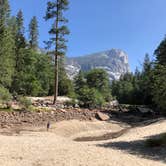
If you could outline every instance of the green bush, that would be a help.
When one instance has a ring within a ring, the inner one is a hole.
[[[3,102],[7,102],[11,100],[12,98],[12,97],[8,90],[2,86],[0,86],[0,101]]]
[[[76,107],[74,106],[79,103],[78,102],[76,99],[72,99],[70,100],[65,102],[65,105],[69,107],[69,106]]]
[[[103,106],[105,102],[109,102],[112,98],[110,84],[108,75],[104,70],[100,69],[94,69],[88,72],[81,72],[75,77],[74,82],[75,92],[77,97],[80,102],[79,106],[90,108],[99,108]]]
[[[20,96],[19,99],[18,99],[20,104],[23,108],[24,109],[29,109],[32,104],[30,99],[27,98],[23,96]]]
[[[101,93],[97,90],[93,88],[89,88],[87,86],[83,87],[82,89],[80,89],[78,98],[80,102],[80,105],[84,107],[91,108],[96,108],[101,107],[103,106],[105,101]]]
[[[58,89],[60,97],[61,96],[66,96],[74,98],[73,97],[75,96],[74,91],[74,89],[72,81],[66,77],[64,77],[59,80],[59,85]]]

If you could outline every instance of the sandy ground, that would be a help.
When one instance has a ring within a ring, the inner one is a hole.
[[[0,166],[155,166],[162,166],[166,165],[166,153],[162,153],[162,157],[158,154],[156,149],[152,151],[144,148],[142,150],[143,142],[148,136],[150,136],[166,132],[166,120],[162,120],[156,123],[146,126],[142,127],[138,127],[130,129],[123,135],[115,139],[103,141],[83,142],[77,142],[73,140],[78,137],[93,136],[98,136],[107,133],[112,132],[116,132],[128,127],[124,124],[118,123],[112,121],[108,122],[101,122],[97,121],[91,122],[81,122],[74,120],[72,121],[65,121],[57,123],[51,126],[51,130],[47,133],[44,128],[33,129],[36,131],[23,131],[18,135],[14,135],[10,136],[0,135]]]

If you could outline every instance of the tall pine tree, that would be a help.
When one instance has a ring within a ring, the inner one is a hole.
[[[156,58],[156,62],[154,68],[153,75],[153,84],[152,88],[153,100],[160,110],[164,111],[166,114],[166,84],[165,80],[166,76],[166,36],[162,41],[158,47],[155,51]]]
[[[20,10],[19,10],[16,16],[14,26],[13,24],[13,28],[17,31],[14,32],[15,36],[15,57],[15,67],[14,78],[13,76],[11,91],[14,92],[19,92],[21,87],[19,86],[22,79],[21,77],[22,75],[21,73],[23,72],[25,67],[24,64],[24,57],[26,46],[26,40],[24,36],[24,25],[23,12]]]
[[[166,65],[166,36],[161,42],[157,49],[155,50],[156,60],[157,58],[157,63],[161,64],[162,65]]]
[[[14,54],[13,56],[14,50],[14,42],[10,27],[8,26],[8,22],[10,15],[10,9],[9,5],[8,0],[0,0],[0,63],[0,83],[1,85],[7,88],[9,88],[12,80],[12,76],[14,71]]]
[[[63,56],[65,53],[66,47],[65,43],[66,43],[65,35],[69,34],[69,32],[65,24],[67,21],[67,20],[64,16],[64,10],[65,12],[68,8],[69,3],[68,0],[56,0],[54,1],[49,1],[47,4],[47,9],[45,19],[48,20],[53,20],[53,24],[49,32],[49,34],[52,36],[47,44],[51,45],[49,46],[55,45],[55,48],[53,52],[55,57],[54,59],[55,61],[55,72],[54,91],[54,99],[53,104],[55,104],[57,99],[58,93],[58,58],[59,56]]]
[[[21,61],[20,52],[23,50],[20,50],[26,48],[26,41],[24,35],[24,23],[23,14],[21,10],[19,10],[18,14],[17,12],[16,21],[17,29],[15,41],[16,45],[16,71],[22,70],[19,65],[20,65]]]
[[[38,38],[39,34],[38,27],[38,22],[36,17],[34,16],[31,20],[29,26],[29,40],[30,48],[34,49],[34,50],[38,48]]]

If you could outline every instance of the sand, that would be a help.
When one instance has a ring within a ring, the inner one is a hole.
[[[35,129],[32,131],[23,131],[18,135],[15,134],[11,136],[0,135],[0,166],[155,166],[162,166],[166,165],[165,159],[158,156],[158,153],[154,154],[154,155],[146,149],[143,152],[140,150],[143,144],[142,141],[146,139],[149,136],[158,134],[166,132],[166,120],[160,120],[160,121],[147,126],[138,127],[130,129],[123,135],[117,138],[110,140],[103,141],[81,142],[77,142],[73,140],[78,137],[94,136],[98,136],[107,133],[120,131],[125,128],[130,127],[121,123],[117,123],[112,121],[108,122],[101,122],[97,121],[91,122],[82,122],[74,120],[72,121],[65,121],[56,123],[51,126],[51,130],[46,133],[45,128]]]

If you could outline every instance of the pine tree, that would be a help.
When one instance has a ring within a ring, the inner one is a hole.
[[[143,73],[146,73],[151,71],[151,68],[152,64],[149,57],[149,54],[145,54],[143,66]]]
[[[17,27],[16,18],[17,17],[13,16],[9,19],[8,24],[9,28],[10,27],[13,37],[14,41],[15,40],[17,32]]]
[[[157,64],[154,69],[152,79],[153,77],[153,84],[152,88],[153,100],[157,106],[159,110],[160,111],[164,111],[162,112],[166,113],[166,80],[165,82],[166,74],[166,65],[163,65]]]
[[[147,104],[146,105],[152,104],[152,97],[151,93],[152,89],[151,91],[152,83],[152,79],[151,75],[152,69],[152,62],[151,62],[148,54],[146,54],[144,59],[143,68],[141,75],[140,86],[140,92],[141,90],[143,97],[142,95],[143,104]]]
[[[24,35],[24,23],[23,14],[21,10],[19,10],[18,14],[17,12],[16,20],[17,30],[15,40],[16,46],[16,50],[15,54],[16,52],[16,58],[15,56],[16,60],[16,71],[19,71],[19,69],[22,70],[19,66],[19,64],[21,60],[20,54],[21,50],[22,49],[26,48],[26,41]]]
[[[166,84],[165,80],[166,76],[166,36],[162,41],[158,47],[155,51],[156,59],[153,72],[152,75],[153,81],[152,88],[153,100],[156,104],[160,111],[162,110],[163,111],[166,113]]]
[[[29,40],[30,48],[34,49],[34,50],[38,48],[38,38],[39,34],[38,29],[38,22],[36,17],[34,16],[31,20],[29,26]]]
[[[1,45],[0,54],[0,84],[1,84],[5,87],[9,88],[11,84],[12,78],[14,71],[14,54],[14,42],[12,34],[9,28],[6,28],[0,35],[0,47]]]
[[[47,4],[47,9],[45,19],[48,20],[54,20],[54,22],[51,29],[50,28],[49,34],[53,37],[51,37],[49,42],[46,43],[51,46],[52,44],[55,45],[54,53],[55,57],[54,59],[55,61],[55,74],[54,91],[54,99],[53,104],[55,104],[57,99],[58,93],[58,58],[59,56],[63,56],[65,53],[66,47],[65,43],[66,43],[65,35],[69,34],[69,32],[65,24],[67,21],[66,17],[65,19],[64,16],[64,10],[65,12],[68,8],[69,3],[68,0],[57,0],[53,1],[49,1]]]
[[[165,37],[160,44],[157,49],[156,49],[154,54],[156,55],[157,63],[161,64],[162,65],[166,65],[166,37]]]
[[[11,83],[12,77],[14,70],[14,58],[13,60],[14,54],[13,56],[14,48],[14,42],[10,27],[8,26],[8,22],[10,14],[10,9],[9,4],[7,0],[0,0],[0,48],[1,46],[0,53],[0,84],[5,87],[8,88],[9,88]]]
[[[8,0],[0,0],[0,31],[5,28],[6,28],[7,23],[8,25],[8,21],[10,14],[10,8]]]
[[[14,92],[19,92],[21,87],[19,86],[21,83],[23,74],[22,74],[24,70],[25,66],[24,65],[24,59],[26,46],[26,40],[24,36],[24,24],[23,13],[20,9],[17,14],[15,19],[15,23],[12,24],[14,24],[13,27],[15,30],[15,32],[13,32],[15,36],[14,35],[15,43],[15,49],[14,53],[15,63],[15,67],[14,78],[13,76],[11,91]]]
[[[19,10],[16,17],[17,26],[18,30],[17,28],[17,32],[19,35],[23,35],[24,33],[25,28],[24,27],[24,21],[23,14],[22,10]]]

